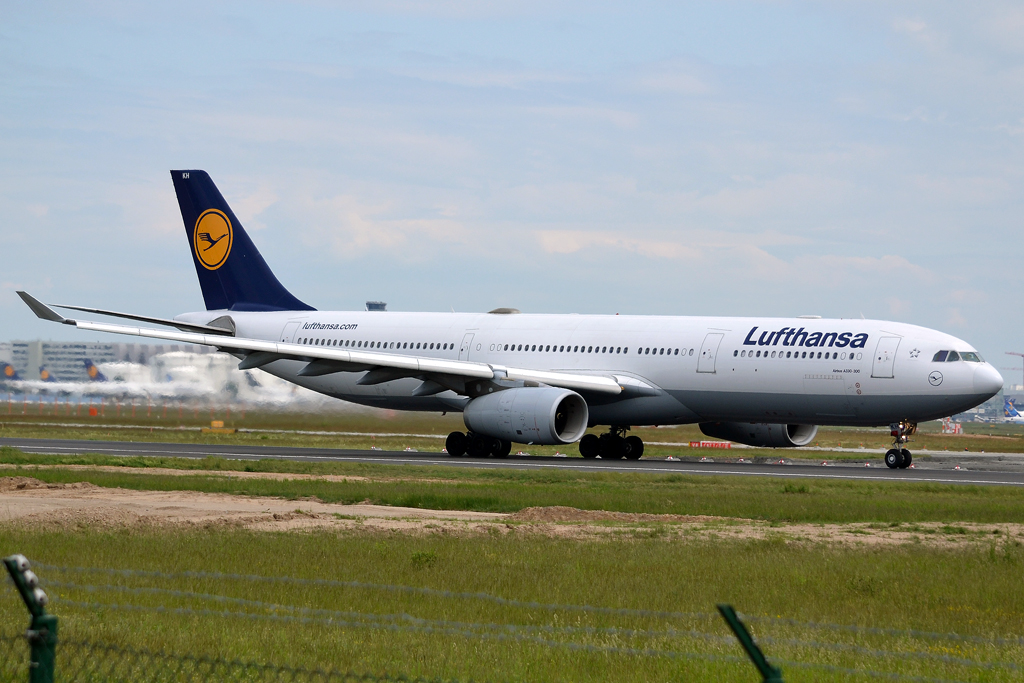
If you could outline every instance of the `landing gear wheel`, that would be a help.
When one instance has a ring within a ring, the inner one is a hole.
[[[903,466],[904,457],[901,451],[897,449],[889,449],[885,455],[885,465],[891,469],[895,469]]]
[[[599,438],[593,434],[585,434],[579,442],[579,450],[582,457],[586,459],[594,459],[600,454],[600,447]]]
[[[898,466],[903,469],[907,468],[911,465],[912,461],[912,456],[910,451],[906,449],[901,449],[901,453],[903,460],[902,464]]]
[[[637,460],[641,458],[644,450],[644,445],[642,439],[639,437],[634,435],[625,438],[626,454],[625,458],[632,460]]]
[[[467,454],[471,457],[476,458],[481,458],[488,457],[490,449],[490,439],[472,433],[468,438]]]
[[[603,460],[614,460],[621,459],[625,456],[624,440],[620,436],[613,434],[606,434],[599,437],[600,455]]]
[[[511,452],[512,446],[512,441],[500,440],[500,447],[497,451],[493,453],[494,457],[501,458],[507,458]]]
[[[460,457],[466,454],[468,439],[464,433],[455,431],[449,434],[445,442],[445,448],[450,456],[455,457]]]

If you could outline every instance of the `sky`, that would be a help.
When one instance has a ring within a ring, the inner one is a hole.
[[[23,288],[45,301],[169,316],[204,307],[168,170],[207,170],[281,281],[299,298],[320,309],[362,309],[365,300],[386,300],[390,310],[486,311],[504,305],[531,312],[862,317],[901,321],[936,328],[967,340],[999,368],[1021,365],[1005,351],[1024,351],[1019,300],[1024,216],[1024,5],[1006,2],[557,2],[259,2],[0,2],[0,338],[102,339],[36,320],[14,293]]]

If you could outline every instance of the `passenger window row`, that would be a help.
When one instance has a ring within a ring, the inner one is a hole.
[[[588,353],[617,354],[629,354],[629,347],[564,345],[499,344],[491,347],[491,350],[504,351],[525,352]],[[638,347],[636,354],[641,355],[686,355],[687,349],[669,348]],[[689,355],[693,356],[693,349],[689,349]]]
[[[575,353],[628,353],[628,347],[594,346],[539,345],[521,344],[500,344],[495,348],[499,351],[553,352],[562,353],[566,352]],[[495,350],[493,346],[491,350]]]
[[[390,342],[346,340],[333,340],[318,338],[300,338],[299,344],[309,345],[357,348],[375,348],[421,350],[447,350],[454,349],[454,343],[436,343]]]
[[[958,352],[954,350],[939,350],[933,357],[933,362],[954,362],[962,360],[969,362],[983,362],[979,354],[975,352]]]
[[[759,358],[781,358],[808,359],[835,359],[846,360],[849,354],[849,359],[854,359],[854,353],[838,352],[819,352],[794,351],[778,352],[773,350],[769,353],[768,349],[763,351],[745,350],[734,350],[734,357]],[[856,359],[862,359],[862,353],[857,353]]]

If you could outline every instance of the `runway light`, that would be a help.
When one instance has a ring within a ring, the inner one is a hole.
[[[38,577],[30,570],[24,570],[23,575],[24,579],[27,586],[34,589],[38,587],[39,583]]]
[[[32,593],[33,598],[37,604],[44,607],[48,604],[49,600],[47,595],[43,590],[39,588],[35,588]]]
[[[821,466],[826,466],[828,465],[827,461],[822,461]]]

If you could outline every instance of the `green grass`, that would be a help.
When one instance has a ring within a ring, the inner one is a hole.
[[[187,570],[331,579],[484,593],[522,601],[703,613],[708,617],[640,617],[501,606],[487,601],[365,589],[190,578],[127,578],[38,568],[44,586],[57,598],[51,608],[59,617],[64,641],[83,639],[182,654],[217,656],[286,665],[491,681],[594,681],[757,680],[751,665],[599,651],[590,652],[515,640],[496,641],[458,635],[248,620],[237,618],[74,607],[63,600],[236,611],[251,608],[186,597],[71,588],[66,584],[149,587],[214,594],[278,604],[368,614],[402,614],[447,622],[697,631],[724,637],[728,632],[714,612],[715,603],[728,602],[747,615],[876,627],[951,632],[990,639],[1024,633],[1024,594],[1018,589],[1024,556],[1017,542],[947,551],[915,546],[870,550],[768,541],[667,541],[655,534],[601,542],[544,539],[518,532],[464,537],[365,533],[254,533],[222,530],[128,531],[83,530],[72,532],[9,528],[0,530],[0,552],[20,552],[50,565],[125,568],[175,573]],[[975,669],[906,654],[912,651],[1024,666],[1024,648],[788,626],[769,620],[752,622],[752,629],[770,658],[938,678],[993,681],[1015,680],[1020,671],[1005,668]],[[601,632],[565,634],[541,632],[544,638],[596,646],[665,650],[718,656],[741,655],[735,642],[704,641],[681,634],[651,637]],[[0,633],[19,633],[27,620],[9,585],[0,595]],[[785,665],[786,681],[861,680],[816,668],[805,669]],[[897,653],[887,657],[780,642],[789,639],[849,645]]]
[[[268,460],[246,462],[211,458],[200,460],[157,458],[124,459],[105,456],[58,456],[28,455],[6,447],[0,450],[0,461],[20,465],[6,472],[36,477],[51,484],[87,481],[100,486],[142,490],[180,490],[277,497],[295,500],[315,498],[325,502],[350,504],[368,500],[377,504],[431,509],[514,512],[527,507],[564,505],[583,509],[662,514],[709,515],[787,522],[914,522],[923,521],[995,523],[1024,521],[1024,491],[1016,487],[955,485],[906,482],[778,479],[767,477],[727,477],[653,473],[505,470],[418,466],[401,467],[358,463],[305,463]],[[347,480],[238,478],[229,476],[231,469],[354,477]],[[56,468],[34,468],[32,464],[124,465],[121,471]],[[204,470],[187,476],[149,473],[145,467],[155,465]]]
[[[414,436],[369,436],[335,434],[317,435],[294,433],[300,431],[391,433],[443,436],[452,431],[465,429],[460,414],[406,413],[385,410],[331,411],[307,414],[284,412],[183,410],[179,416],[176,406],[169,404],[166,415],[159,404],[147,416],[144,408],[138,408],[134,417],[126,406],[118,416],[116,409],[109,405],[102,416],[75,415],[75,407],[47,406],[13,404],[10,408],[0,399],[0,436],[27,438],[53,438],[312,447],[366,449],[374,446],[387,450],[415,449],[438,452],[443,446],[443,439]],[[707,439],[695,424],[670,427],[640,427],[632,430],[649,444],[645,452],[650,456],[763,457],[849,459],[878,459],[890,445],[888,428],[821,428],[811,447],[787,450],[728,451],[672,446],[656,446],[651,443],[685,443]],[[1017,425],[966,423],[964,436],[940,435],[938,423],[925,423],[909,443],[910,450],[1024,452],[1024,427]],[[243,429],[284,430],[284,433],[240,433],[232,435],[202,434],[198,428],[209,425],[212,418],[224,421],[226,426]],[[533,454],[548,455],[558,452],[578,456],[575,445],[565,446],[516,446]],[[838,452],[816,453],[813,448],[864,448],[864,452]]]

